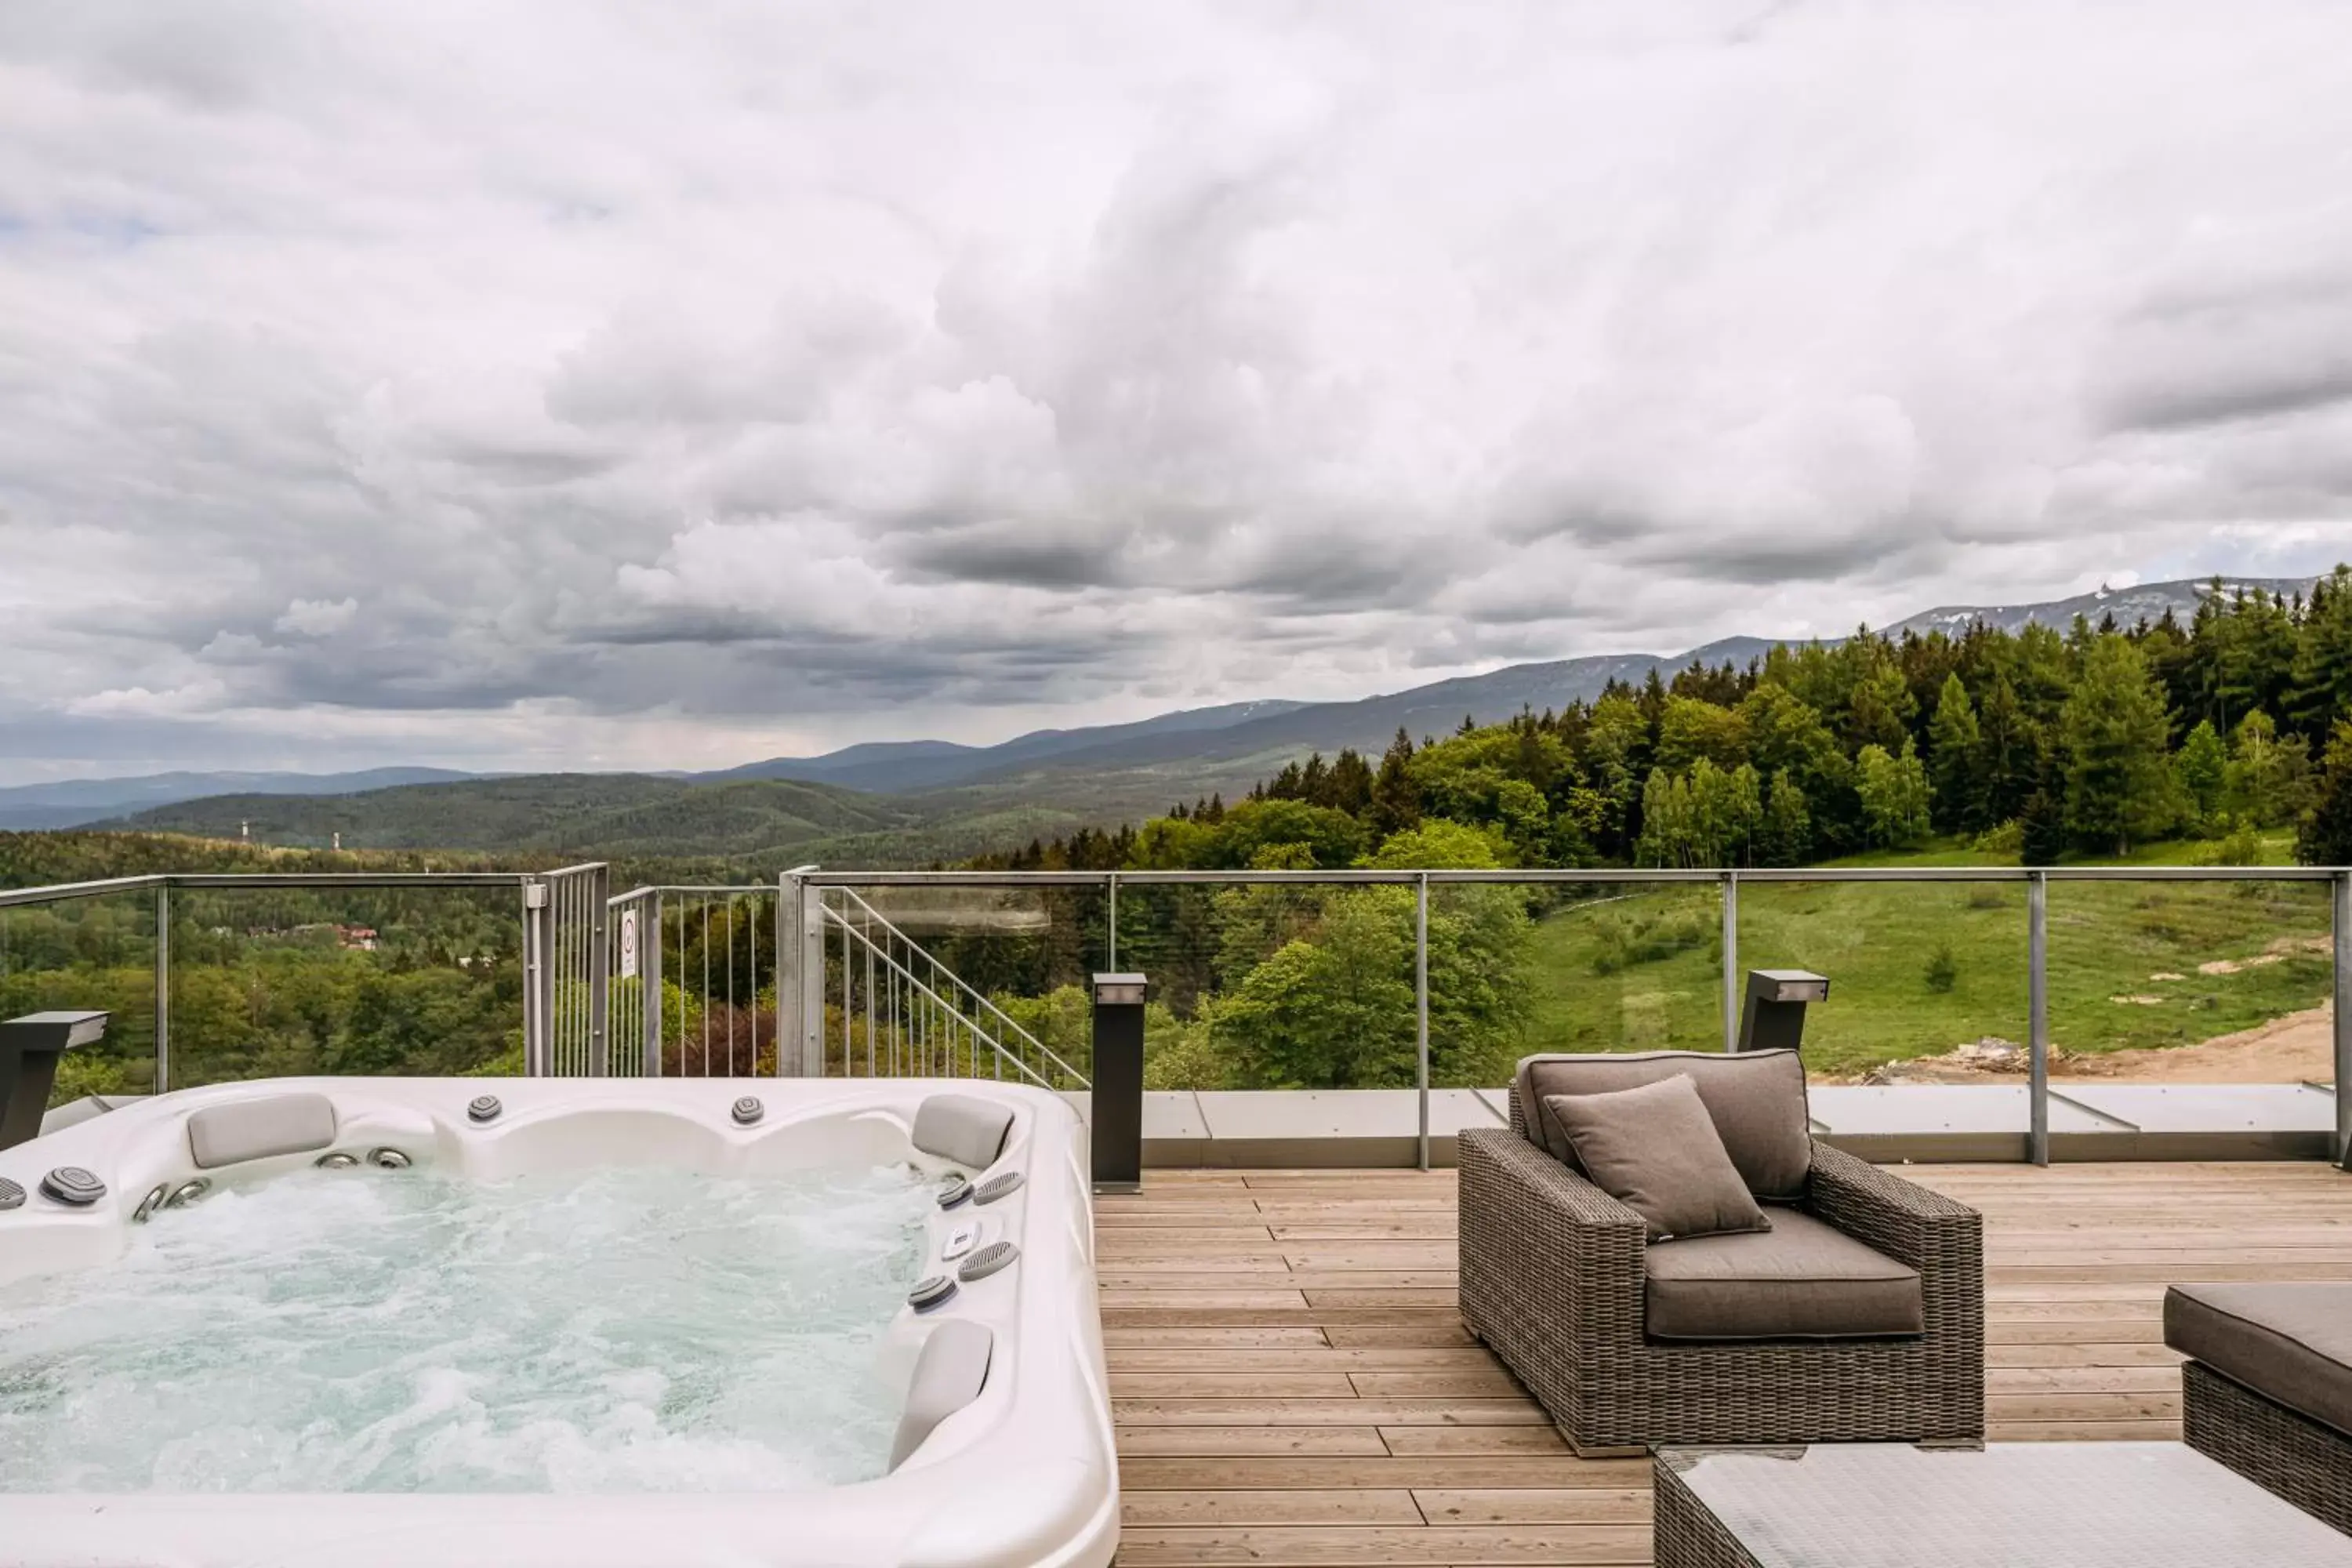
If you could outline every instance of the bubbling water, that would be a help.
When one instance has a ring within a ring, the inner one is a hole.
[[[483,1184],[430,1173],[359,1171],[295,1173],[157,1215],[116,1262],[0,1287],[0,1491],[653,1491],[784,1489],[866,1479],[884,1472],[899,1400],[876,1375],[874,1347],[922,1261],[929,1189],[910,1168],[820,1171],[758,1179],[722,1179],[660,1170],[604,1170]]]

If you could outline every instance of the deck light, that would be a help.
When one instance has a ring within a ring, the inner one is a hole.
[[[1142,973],[1124,973],[1093,975],[1093,1035],[1094,1062],[1089,1114],[1093,1189],[1098,1193],[1133,1193],[1140,1190],[1145,998],[1149,981]]]
[[[1827,1001],[1830,982],[1823,975],[1799,970],[1757,970],[1749,971],[1737,1050],[1743,1051],[1800,1048],[1807,1004]]]
[[[98,1043],[106,1032],[110,1015],[103,1011],[51,1011],[30,1014],[0,1024],[0,1150],[15,1147],[38,1135],[54,1081],[58,1059],[65,1051]]]

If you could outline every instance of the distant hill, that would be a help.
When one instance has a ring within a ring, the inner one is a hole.
[[[336,775],[306,786],[300,774],[180,774],[0,791],[0,827],[8,810],[69,810],[76,824],[121,814],[120,826],[234,837],[246,821],[258,842],[325,847],[339,831],[347,848],[451,847],[622,857],[708,856],[848,860],[878,867],[953,858],[1086,826],[1133,821],[1214,791],[1234,795],[1312,751],[1378,752],[1401,727],[1415,738],[1449,733],[1467,717],[1481,724],[1597,697],[1612,679],[1632,684],[1699,662],[1747,664],[1777,640],[1738,636],[1673,656],[1627,652],[1522,665],[1349,701],[1310,703],[1268,700],[1172,712],[1133,723],[1032,732],[992,747],[926,740],[865,743],[812,758],[780,757],[705,774],[547,774],[482,778],[423,768]],[[2207,584],[2185,579],[2023,605],[1946,605],[1923,612],[1888,629],[1957,632],[1977,618],[2012,633],[2032,621],[2059,626],[2112,613],[2119,624],[2192,613]],[[2247,579],[2224,584],[2288,593],[2307,589],[2311,579]],[[236,793],[192,798],[206,780],[238,780]],[[110,787],[128,794],[111,809],[90,809]]]
[[[110,829],[182,833],[234,839],[246,824],[257,843],[310,847],[326,847],[339,835],[345,849],[444,848],[591,853],[603,858],[744,857],[850,835],[887,835],[916,824],[919,815],[895,803],[829,786],[795,781],[750,780],[704,784],[646,774],[560,773],[466,780],[330,795],[232,795],[177,803],[104,824]]]
[[[775,758],[699,777],[708,780],[743,778],[793,778],[882,793],[908,794],[951,787],[1000,773],[1106,746],[1157,739],[1176,739],[1180,753],[1192,737],[1294,711],[1308,705],[1280,700],[1264,700],[1202,709],[1180,710],[1129,724],[1033,731],[994,746],[976,747],[935,741],[866,743],[813,758]]]
[[[142,809],[233,793],[244,795],[336,795],[395,786],[466,779],[480,776],[447,769],[404,766],[322,774],[275,772],[174,772],[123,778],[89,778],[0,788],[0,830],[28,831],[70,827]]]
[[[1924,636],[1936,629],[1954,634],[1979,618],[1992,628],[2014,634],[2032,623],[2066,630],[2078,615],[2095,625],[2110,614],[2119,626],[2128,627],[2142,620],[2156,622],[2169,611],[2186,626],[2211,585],[2209,578],[2142,584],[2122,589],[2102,588],[2092,593],[2057,601],[2013,605],[1948,605],[1925,611],[1882,629],[1892,636],[1909,631]],[[2221,584],[2224,595],[2258,588],[2275,595],[2307,592],[2315,578],[2225,578]]]

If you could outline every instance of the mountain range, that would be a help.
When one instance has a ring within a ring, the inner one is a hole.
[[[586,853],[855,858],[872,864],[955,856],[1083,826],[1129,821],[1213,791],[1234,795],[1311,751],[1380,751],[1401,727],[1417,737],[1450,732],[1465,716],[1483,722],[1598,696],[1612,679],[1633,683],[1696,662],[1743,664],[1781,640],[1738,636],[1675,655],[1611,654],[1521,665],[1349,701],[1254,700],[1171,712],[1131,723],[1031,732],[989,747],[928,740],[861,743],[814,757],[778,757],[700,774],[554,774],[486,776],[414,767],[336,774],[179,773],[0,788],[0,829],[90,826],[235,837],[245,828],[264,843],[326,845],[336,833],[347,847],[533,848]],[[1888,631],[1958,630],[1975,619],[2012,633],[2031,622],[2061,626],[2112,614],[2119,624],[2192,613],[2209,584],[2186,579],[2018,605],[1938,605],[1894,625]],[[2224,585],[2288,593],[2308,587],[2308,579],[2236,579]]]

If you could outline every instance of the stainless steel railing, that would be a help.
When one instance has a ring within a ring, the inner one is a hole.
[[[609,897],[602,865],[551,872],[173,873],[0,890],[0,913],[121,896],[152,900],[154,1085],[172,1085],[174,895],[215,889],[514,889],[520,904],[524,1070],[535,1073],[816,1074],[950,1070],[1074,1089],[1087,1082],[1075,1056],[1019,1022],[876,895],[881,890],[1072,890],[1099,894],[1108,915],[1099,949],[1103,969],[1119,967],[1122,889],[1392,886],[1413,890],[1412,1002],[1422,1136],[1426,1150],[1430,1079],[1430,896],[1448,887],[1710,886],[1719,891],[1722,1024],[1729,1046],[1738,1014],[1740,889],[1788,883],[2022,884],[2026,890],[2030,1153],[2045,1162],[2049,1150],[2051,885],[2074,883],[2297,882],[2328,888],[2336,1158],[2352,1147],[2352,869],[2301,867],[1950,867],[1684,869],[1005,872],[833,871],[800,867],[772,885],[646,887]],[[9,973],[5,931],[0,931],[0,977]]]
[[[819,889],[816,904],[824,935],[835,938],[819,994],[825,1016],[837,1021],[840,1070],[846,1076],[955,1076],[1015,1078],[1046,1089],[1085,1089],[1087,1077],[919,944],[852,888]],[[834,1061],[829,1036],[822,1059]]]
[[[809,867],[787,877],[787,896],[819,905],[825,897],[854,889],[1089,889],[1101,893],[1108,913],[1102,956],[1106,970],[1118,967],[1120,889],[1194,887],[1401,887],[1414,889],[1413,981],[1419,1130],[1423,1163],[1427,1163],[1430,1078],[1429,902],[1432,889],[1463,886],[1579,887],[1633,885],[1712,886],[1719,890],[1723,1047],[1735,1045],[1742,999],[1738,949],[1739,889],[1775,884],[2023,884],[2027,892],[2027,929],[2029,1155],[2037,1163],[2048,1163],[2051,1048],[2049,1013],[2049,886],[2053,883],[2293,882],[2330,888],[2335,1131],[2335,1156],[2341,1163],[2352,1149],[2352,868],[2316,867],[1893,867],[1889,868],[1259,870],[994,871],[829,871]],[[822,1009],[803,1014],[803,1030],[815,1030]]]

